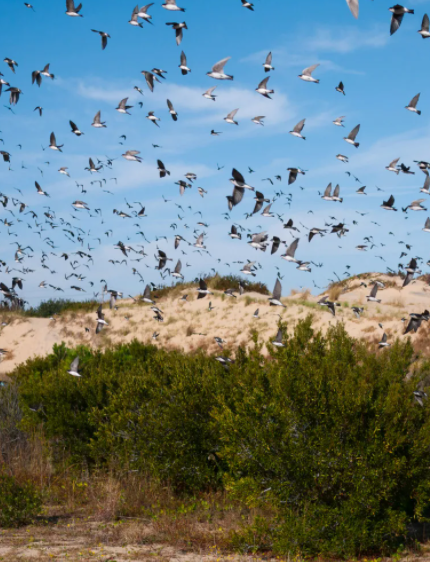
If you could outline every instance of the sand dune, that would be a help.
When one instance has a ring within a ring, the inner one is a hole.
[[[154,314],[149,305],[136,304],[130,299],[118,300],[118,310],[110,310],[106,304],[106,319],[109,324],[99,335],[95,335],[96,313],[62,313],[56,320],[29,318],[11,314],[3,314],[2,322],[7,322],[0,333],[0,347],[11,352],[0,364],[0,376],[10,372],[18,364],[38,355],[43,356],[50,353],[54,344],[64,342],[69,346],[85,344],[95,348],[103,348],[121,342],[130,342],[135,338],[143,342],[152,342],[156,345],[188,352],[204,349],[211,353],[219,350],[213,337],[218,336],[227,341],[226,347],[248,346],[254,331],[258,332],[260,340],[267,341],[273,338],[280,318],[291,328],[310,313],[314,315],[314,328],[324,330],[338,322],[343,322],[349,334],[354,337],[378,341],[385,330],[390,339],[403,335],[405,327],[402,317],[409,320],[409,313],[430,310],[430,287],[422,280],[417,280],[402,289],[403,279],[374,273],[350,280],[331,289],[330,297],[341,303],[334,318],[327,309],[318,305],[319,296],[312,296],[308,291],[294,294],[282,300],[287,308],[271,307],[266,296],[255,293],[247,293],[237,298],[228,297],[216,290],[212,296],[197,301],[195,289],[177,290],[170,295],[159,299],[156,304],[163,312],[164,322],[160,323],[153,319]],[[418,333],[411,336],[414,343],[419,341],[421,350],[430,354],[430,341],[427,347],[428,324],[424,322]],[[367,303],[366,298],[370,291],[371,282],[377,278],[387,286],[378,293],[381,303]],[[351,309],[352,305],[365,308],[361,319],[356,319]],[[189,293],[189,301],[180,301],[181,295]],[[254,319],[253,314],[258,307],[260,319]],[[155,330],[160,334],[156,341],[152,337]],[[210,300],[214,309],[208,310]],[[363,281],[368,287],[359,286]]]

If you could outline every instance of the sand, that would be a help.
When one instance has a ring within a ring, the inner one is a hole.
[[[0,331],[0,347],[10,352],[0,364],[0,377],[12,371],[15,366],[35,356],[44,356],[50,353],[54,344],[64,342],[70,347],[83,344],[96,348],[104,348],[119,343],[127,343],[134,339],[170,349],[192,352],[201,348],[211,353],[220,352],[213,337],[218,336],[227,341],[226,347],[249,346],[253,331],[258,331],[260,340],[266,342],[275,337],[280,317],[290,332],[298,321],[311,313],[314,317],[314,327],[323,331],[338,322],[343,322],[348,333],[355,338],[365,338],[375,344],[386,331],[390,341],[403,335],[406,323],[401,318],[409,319],[409,313],[430,310],[430,287],[422,280],[416,280],[405,288],[401,287],[403,279],[375,273],[352,279],[344,287],[334,288],[330,296],[342,304],[336,308],[336,317],[332,316],[327,308],[317,304],[320,296],[312,296],[308,291],[293,294],[282,299],[287,308],[271,307],[266,296],[254,293],[246,293],[236,298],[228,297],[216,290],[213,295],[197,301],[196,289],[190,288],[159,299],[156,304],[163,312],[164,322],[160,323],[153,319],[154,314],[149,305],[136,304],[130,299],[118,300],[118,310],[110,310],[106,303],[106,320],[109,324],[99,335],[95,335],[96,313],[63,313],[54,320],[35,318],[27,318],[17,315],[4,314],[2,320],[8,323]],[[365,298],[370,292],[371,282],[376,279],[386,283],[387,287],[378,293],[381,303],[368,303]],[[427,332],[429,323],[424,323],[418,333],[411,336],[413,342],[420,338],[421,351],[430,354],[430,342],[428,349],[423,337]],[[352,305],[364,307],[364,312],[360,319],[356,319],[351,309]],[[179,299],[187,292],[189,301],[184,302]],[[253,314],[259,308],[259,319],[254,319]],[[152,337],[155,330],[160,335],[155,341]],[[209,312],[208,307],[210,300],[214,309]],[[367,287],[360,286],[361,282],[367,283]]]

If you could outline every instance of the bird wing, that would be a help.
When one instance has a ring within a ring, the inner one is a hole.
[[[240,188],[236,186],[235,185],[232,196],[232,201],[234,206],[240,203],[242,200],[244,193],[244,188]]]
[[[302,119],[299,123],[297,123],[293,130],[295,132],[300,133],[302,130],[304,126],[305,122],[306,119]]]
[[[146,82],[151,92],[153,91],[154,85],[154,76],[153,74],[149,72],[146,72],[144,73]]]
[[[76,372],[78,371],[79,363],[80,359],[78,355],[72,362],[70,365],[70,369],[68,370]]]
[[[312,72],[319,66],[319,62],[318,64],[313,65],[304,69],[302,73],[303,75],[307,76],[311,76]]]
[[[277,279],[274,287],[273,294],[273,299],[280,300],[282,291],[282,287],[280,282],[279,279]]]
[[[150,7],[154,4],[152,3],[149,4],[144,6],[140,9],[141,14],[142,13],[146,13],[149,8]]]
[[[236,182],[244,184],[245,182],[243,175],[237,170],[238,169],[233,168],[232,173],[233,178],[237,181]]]
[[[391,20],[390,31],[390,35],[393,35],[399,28],[402,22],[404,15],[403,13],[399,14],[393,14]]]
[[[410,101],[409,107],[416,108],[416,106],[418,102],[420,97],[420,93],[418,94],[412,98],[411,103]]]
[[[332,184],[330,183],[326,188],[324,192],[324,196],[327,197],[331,196],[331,194]]]
[[[293,242],[287,249],[286,254],[289,256],[294,257],[299,242],[299,238],[298,238],[293,241]]]
[[[351,12],[356,19],[358,19],[359,11],[359,0],[346,0],[346,1]]]
[[[212,68],[212,72],[221,73],[223,72],[224,67],[226,64],[231,58],[232,57],[227,57],[217,62]]]
[[[357,125],[350,133],[347,138],[354,141],[360,129],[360,125]]]
[[[239,109],[240,108],[236,109],[231,112],[227,115],[227,118],[234,119],[235,116]]]
[[[259,89],[262,88],[266,89],[267,87],[267,83],[270,78],[270,76],[268,76],[262,80],[259,84],[258,87]]]

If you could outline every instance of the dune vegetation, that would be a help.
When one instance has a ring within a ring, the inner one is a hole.
[[[430,484],[429,448],[430,444],[430,412],[425,390],[429,383],[427,362],[419,362],[409,340],[395,341],[390,349],[378,353],[348,335],[342,325],[329,328],[325,334],[313,330],[310,316],[288,333],[284,325],[284,347],[269,346],[269,355],[262,355],[262,344],[255,335],[252,348],[237,350],[233,361],[227,368],[205,353],[184,354],[135,341],[101,351],[57,345],[50,356],[30,360],[18,367],[0,392],[0,436],[3,473],[13,478],[20,487],[31,484],[33,497],[42,497],[45,516],[58,509],[112,522],[132,517],[151,521],[159,540],[170,541],[180,525],[183,547],[207,547],[215,541],[222,550],[345,557],[396,553],[401,545],[417,545],[429,516]],[[80,358],[80,379],[66,373],[77,354]],[[143,533],[144,522],[135,533]]]

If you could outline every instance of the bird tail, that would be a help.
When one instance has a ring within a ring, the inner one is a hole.
[[[417,110],[417,114],[420,115],[421,115],[422,111],[421,113],[421,110]]]
[[[361,143],[356,142],[358,143],[355,143],[355,147],[358,148],[360,144]]]

